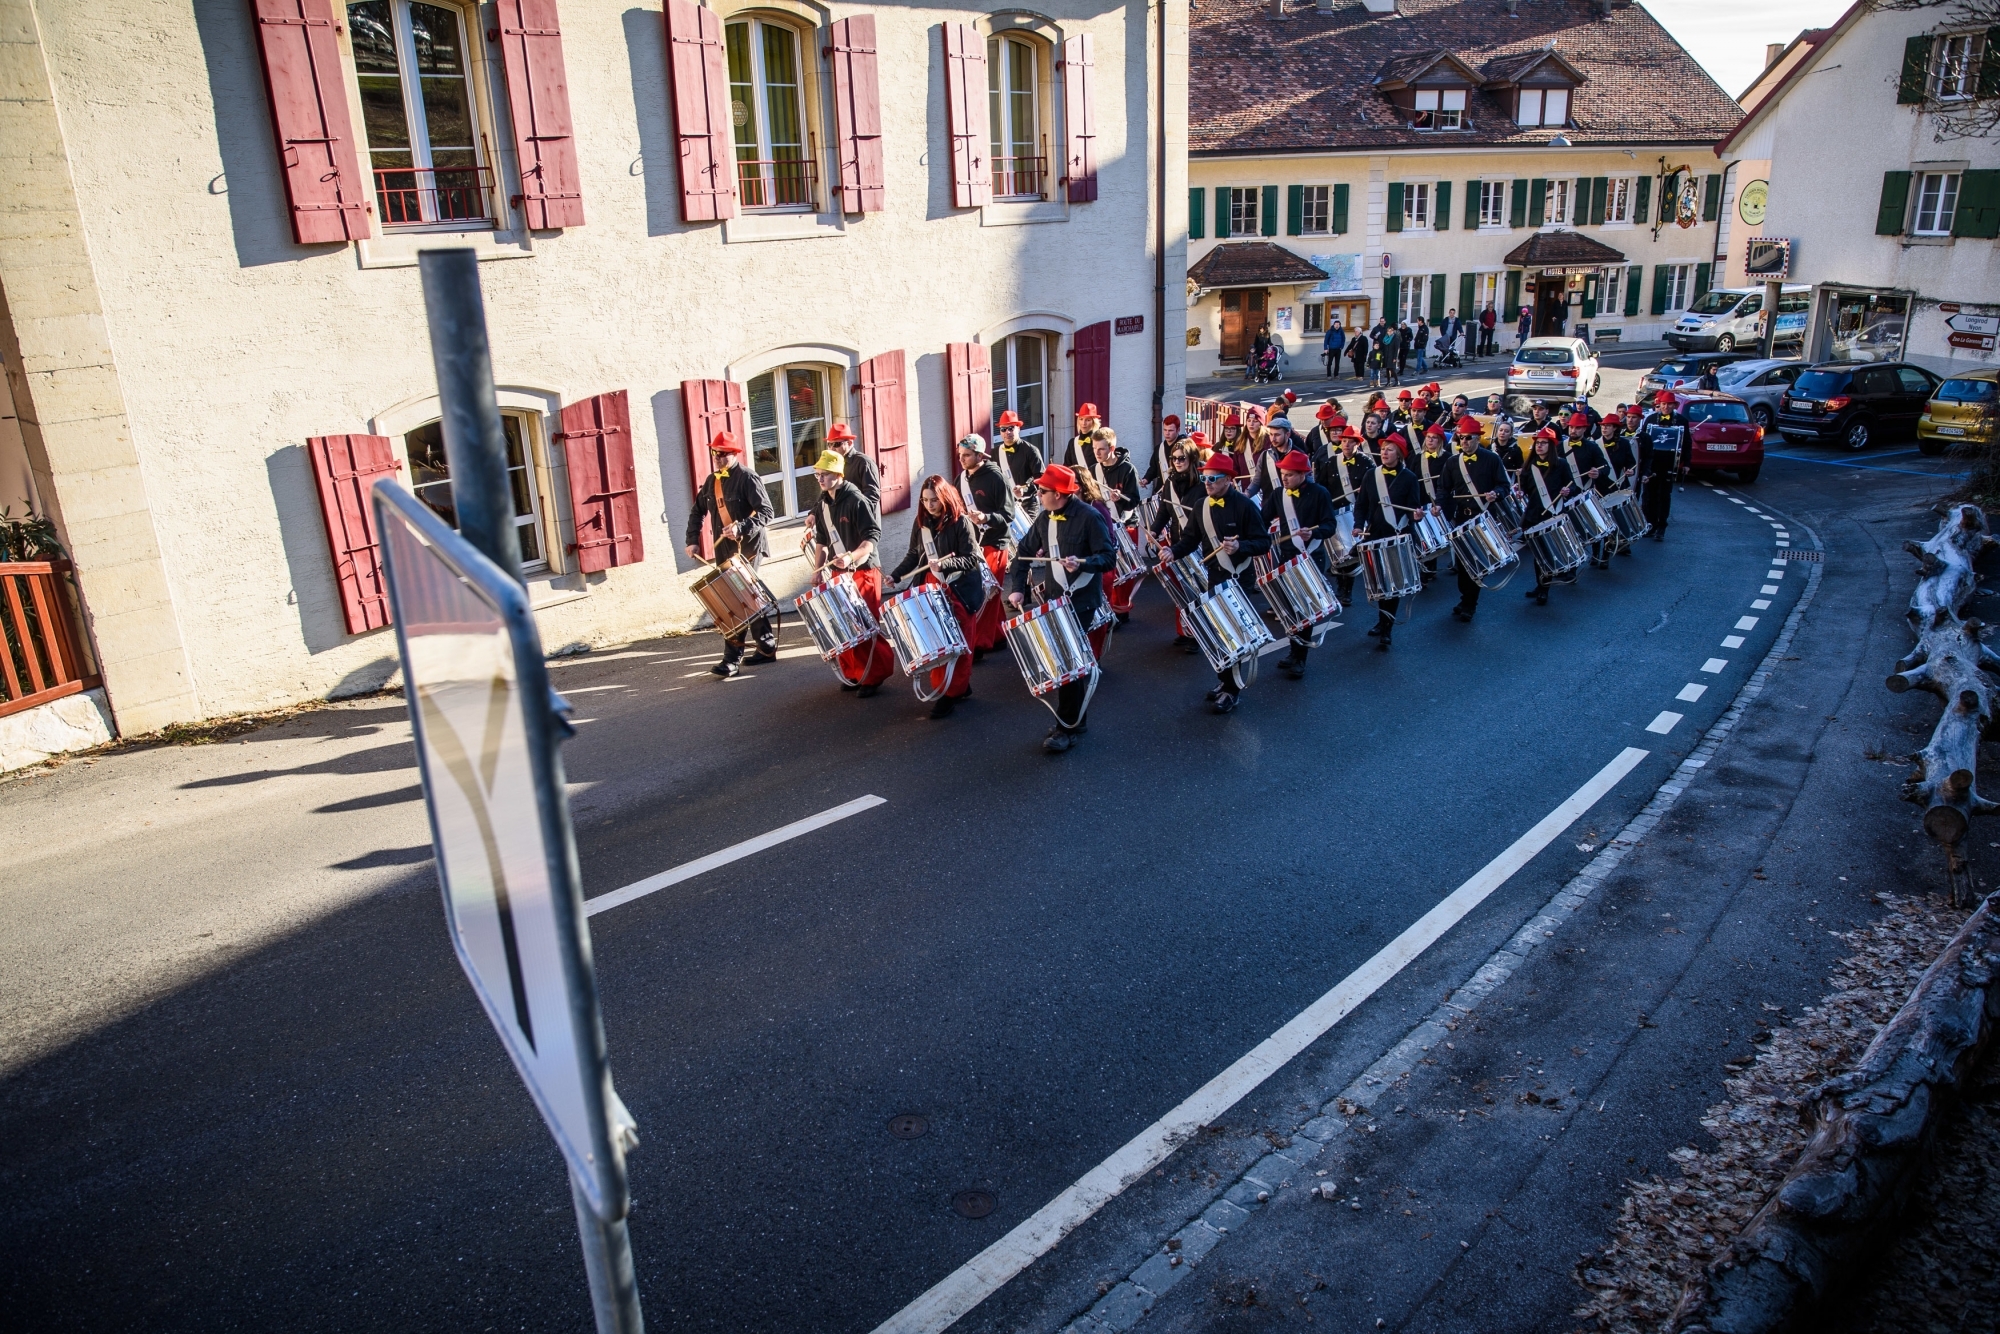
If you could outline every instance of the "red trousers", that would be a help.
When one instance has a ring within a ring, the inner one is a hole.
[[[967,653],[954,659],[947,678],[947,668],[933,668],[928,674],[927,688],[934,693],[942,686],[944,696],[951,698],[961,698],[970,693],[972,662],[971,654]],[[975,621],[966,611],[963,605],[947,586],[938,581],[933,573],[928,579],[939,586],[959,623],[961,632],[969,646],[974,643]],[[986,600],[989,607],[999,602],[1000,597],[997,593]]]
[[[893,673],[895,661],[894,654],[888,643],[878,634],[862,645],[838,655],[837,662],[842,678],[856,686],[879,685]],[[881,605],[881,572],[879,568],[856,570],[852,572],[858,590],[871,613],[879,617]]]
[[[1105,645],[1114,627],[1114,624],[1107,624],[1102,627],[1087,632],[1087,637],[1094,656],[1101,662],[1104,654]]]
[[[982,552],[998,586],[988,598],[967,634],[968,644],[976,651],[991,650],[1003,640],[1002,622],[1005,617],[1005,597],[1003,592],[1008,564],[1007,552],[1002,548],[985,547]]]
[[[1140,580],[1136,579],[1123,583],[1117,582],[1116,571],[1101,575],[1103,589],[1113,612],[1120,614],[1129,613]],[[1127,525],[1127,532],[1135,541],[1139,540],[1136,526]]]

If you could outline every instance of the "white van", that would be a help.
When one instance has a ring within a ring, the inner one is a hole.
[[[1712,289],[1696,301],[1664,336],[1666,341],[1680,351],[1733,351],[1740,345],[1756,346],[1763,335],[1764,291],[1762,287]],[[1803,341],[1812,288],[1804,285],[1782,287],[1777,313],[1776,343],[1780,346]]]

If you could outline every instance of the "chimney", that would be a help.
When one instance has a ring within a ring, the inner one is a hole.
[[[1285,12],[1285,0],[1269,0],[1270,13],[1273,17],[1282,18]]]
[[[1397,0],[1363,0],[1364,7],[1369,13],[1377,15],[1393,15],[1397,13]]]
[[[1315,8],[1317,13],[1328,15],[1334,13],[1334,0],[1316,0]]]
[[[1772,43],[1766,45],[1766,58],[1765,69],[1769,68],[1778,61],[1785,49],[1785,43]]]

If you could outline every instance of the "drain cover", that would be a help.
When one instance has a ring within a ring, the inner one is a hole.
[[[928,1126],[926,1118],[916,1114],[900,1114],[891,1118],[887,1124],[888,1131],[893,1137],[903,1140],[911,1140],[921,1137],[926,1133]]]
[[[992,1193],[981,1190],[966,1190],[958,1193],[952,1197],[952,1206],[955,1212],[968,1219],[981,1219],[991,1214],[996,1206],[996,1199]]]
[[[1776,552],[1776,558],[1791,561],[1814,563],[1823,563],[1823,553],[1819,551],[1812,551],[1797,549],[1781,549]]]

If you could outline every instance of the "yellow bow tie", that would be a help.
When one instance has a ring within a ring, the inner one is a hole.
[[[726,479],[729,475],[729,468],[723,468],[715,471],[714,476]]]
[[[1054,522],[1062,522],[1066,521],[1066,516],[1061,514],[1052,512],[1050,516]]]
[[[1286,495],[1295,498],[1301,494],[1300,490],[1287,488],[1286,491]]]
[[[1223,499],[1219,498],[1210,498],[1208,502],[1211,507],[1219,508],[1223,507],[1225,503]]]
[[[1392,477],[1398,475],[1398,469],[1390,468],[1383,468],[1382,471],[1385,476]]]

